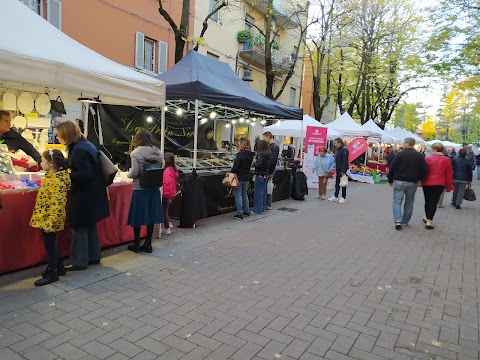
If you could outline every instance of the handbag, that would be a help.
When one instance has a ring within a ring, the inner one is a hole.
[[[228,187],[234,188],[238,188],[239,186],[239,181],[236,173],[227,172],[223,180],[222,181],[222,185]]]
[[[51,104],[51,110],[57,113],[64,114],[66,114],[66,112],[64,104],[60,96],[58,96],[56,100],[50,100]]]
[[[108,186],[112,184],[117,172],[118,172],[118,169],[108,157],[100,150],[98,151],[99,157],[99,161],[101,170],[106,186]]]
[[[469,187],[465,189],[464,198],[464,200],[469,201],[475,201],[476,199],[476,195],[474,191],[471,187]]]
[[[164,171],[162,162],[157,160],[151,161],[145,160],[144,167],[143,165],[143,170],[139,179],[139,184],[141,188],[147,190],[152,189],[159,188],[163,186],[163,175]]]
[[[347,187],[348,185],[348,177],[346,175],[342,175],[340,181],[339,185],[341,186],[339,187]]]
[[[274,186],[273,180],[269,180],[267,183],[267,195],[271,195],[273,194]]]

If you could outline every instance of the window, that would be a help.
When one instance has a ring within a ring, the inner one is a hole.
[[[41,4],[41,0],[20,0],[21,4],[22,3],[38,14],[41,15],[42,13]]]
[[[220,1],[218,0],[209,0],[209,13],[210,13],[219,5]],[[212,14],[211,19],[218,22],[219,20],[219,11],[217,11],[213,16]]]
[[[136,34],[135,67],[139,69],[154,73],[155,71],[155,60],[156,44],[155,40],[147,38],[144,34],[137,32]]]
[[[213,53],[207,51],[207,56],[213,58],[217,60],[219,59],[219,56]]]
[[[295,106],[296,100],[296,89],[292,87],[290,89],[290,96],[289,105],[291,106]]]
[[[159,44],[159,53],[158,58],[159,56],[158,68],[158,72],[159,74],[165,72],[168,68],[168,43],[167,43],[160,41]]]
[[[62,13],[61,2],[58,0],[47,0],[47,20],[54,26],[60,30],[61,30],[61,11]]]

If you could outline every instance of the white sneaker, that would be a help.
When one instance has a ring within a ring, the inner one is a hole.
[[[346,201],[343,197],[339,199],[341,200],[338,201],[339,204],[344,204]]]
[[[334,196],[330,198],[329,197],[328,201],[333,202],[338,202],[339,200],[340,199]]]
[[[173,225],[170,221],[169,224],[169,228],[173,228]]]
[[[321,200],[325,200],[326,198],[325,194],[324,196],[323,194],[321,197]]]
[[[165,228],[162,232],[163,234],[168,235],[172,234],[172,232],[170,228],[166,229]]]

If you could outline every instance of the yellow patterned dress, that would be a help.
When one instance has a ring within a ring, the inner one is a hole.
[[[69,172],[66,169],[55,173],[47,172],[36,197],[36,201],[32,217],[30,221],[30,226],[32,227],[41,229],[46,232],[57,232],[63,230],[66,218],[67,190],[71,184]]]

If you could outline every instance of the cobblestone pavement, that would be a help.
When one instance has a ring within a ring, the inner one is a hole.
[[[424,230],[422,220],[423,194],[419,188],[415,212],[410,227],[395,232],[391,212],[391,189],[385,185],[351,184],[346,205],[334,204],[319,200],[312,194],[305,202],[283,201],[265,216],[237,222],[228,215],[202,220],[196,229],[176,229],[173,235],[156,241],[153,255],[135,255],[122,246],[104,252],[103,266],[93,266],[84,272],[69,274],[53,285],[33,289],[33,281],[42,269],[34,268],[0,277],[0,359],[63,359],[67,360],[114,359],[193,359],[265,359],[339,360],[354,359],[434,359],[467,360],[480,358],[477,262],[480,214],[477,203],[465,203],[462,210],[452,209],[446,196],[446,206],[437,213],[435,231]],[[293,212],[277,210],[281,207],[299,210]]]

